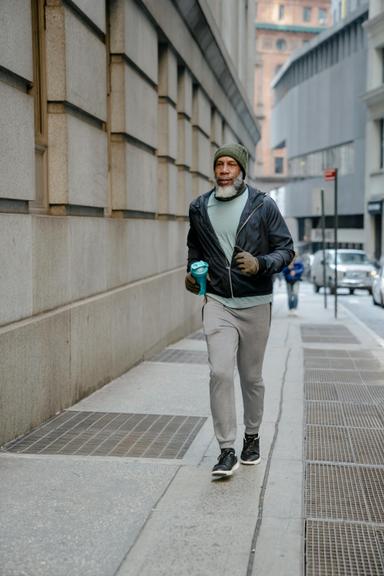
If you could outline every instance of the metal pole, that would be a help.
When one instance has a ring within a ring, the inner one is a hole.
[[[337,264],[337,254],[338,238],[337,234],[338,230],[338,172],[335,168],[334,192],[334,246],[335,246],[334,250],[335,258],[335,292],[334,307],[334,311],[335,319],[337,319],[337,273],[338,269]]]
[[[321,217],[322,239],[323,261],[323,275],[324,297],[324,308],[327,308],[327,296],[326,273],[325,250],[325,224],[324,201],[324,189],[321,189]]]

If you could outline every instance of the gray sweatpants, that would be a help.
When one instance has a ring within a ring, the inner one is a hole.
[[[265,350],[269,333],[271,317],[271,304],[263,304],[244,309],[231,309],[212,299],[208,299],[203,309],[203,323],[208,349],[208,358],[210,370],[210,400],[214,429],[220,448],[228,448],[234,446],[237,428],[234,383],[234,375],[236,360],[239,373],[243,400],[244,420],[246,434],[257,434],[262,420],[264,400],[264,384],[262,376],[262,368]]]

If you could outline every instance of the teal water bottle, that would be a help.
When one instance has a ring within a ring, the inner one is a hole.
[[[208,270],[208,263],[204,261],[198,261],[191,264],[190,270],[191,274],[197,281],[200,287],[199,295],[206,295],[206,281]]]

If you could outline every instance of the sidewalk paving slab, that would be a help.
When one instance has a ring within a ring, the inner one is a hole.
[[[167,348],[173,352],[172,361],[146,360],[70,409],[77,411],[199,416],[207,419],[182,459],[169,459],[58,455],[20,454],[0,452],[0,576],[184,576],[299,576],[304,573],[304,436],[306,424],[304,418],[304,349],[323,350],[372,350],[378,359],[384,358],[382,342],[347,310],[339,306],[339,320],[334,320],[332,306],[324,310],[321,297],[311,293],[311,286],[302,285],[297,316],[288,316],[284,287],[278,288],[274,301],[272,327],[264,365],[266,388],[264,417],[261,429],[262,462],[256,466],[243,466],[227,481],[212,481],[210,472],[219,452],[213,433],[209,407],[208,366],[199,359],[206,349],[204,339],[186,338]],[[358,343],[302,342],[302,324],[331,327],[344,325],[356,338]],[[240,452],[242,440],[242,417],[240,393],[238,384],[236,392],[239,429],[236,447]],[[187,361],[195,351],[194,361],[176,362],[179,350]]]

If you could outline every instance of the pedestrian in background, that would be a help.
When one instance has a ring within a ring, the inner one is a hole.
[[[285,278],[287,290],[289,312],[295,315],[298,304],[299,294],[299,288],[301,279],[304,272],[304,265],[299,259],[295,258],[288,266],[283,269],[283,273]]]
[[[234,383],[234,369],[237,361],[242,393],[245,432],[240,460],[242,464],[257,464],[260,460],[260,443],[259,430],[262,419],[264,399],[264,384],[262,376],[262,366],[271,323],[272,276],[287,266],[294,256],[293,242],[285,222],[274,201],[267,195],[246,184],[245,179],[248,162],[248,151],[240,144],[227,144],[218,149],[214,156],[214,172],[216,187],[192,201],[189,212],[190,228],[187,241],[188,249],[188,273],[185,280],[186,288],[197,295],[199,288],[189,271],[192,263],[202,260],[209,264],[209,273],[203,309],[203,326],[207,343],[210,372],[210,401],[215,434],[221,451],[217,462],[212,471],[214,477],[230,476],[239,465],[235,450],[236,432],[237,428]]]

